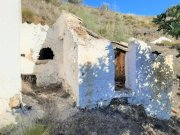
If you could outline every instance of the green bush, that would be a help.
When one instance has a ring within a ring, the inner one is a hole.
[[[49,135],[48,130],[42,125],[34,125],[33,127],[29,128],[27,128],[23,134],[24,135]]]
[[[162,13],[155,18],[154,17],[153,22],[159,26],[158,31],[162,30],[164,34],[166,34],[171,35],[171,36],[176,38],[177,40],[180,36],[180,4],[173,6],[169,8],[163,13]]]

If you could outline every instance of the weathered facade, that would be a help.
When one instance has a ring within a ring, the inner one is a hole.
[[[52,84],[56,84],[60,83],[58,74],[59,72],[59,64],[58,66],[59,60],[59,54],[62,52],[59,52],[59,46],[56,45],[53,30],[51,29],[47,26],[37,25],[24,23],[21,27],[21,73],[25,78],[31,77],[29,78],[35,81],[33,81],[34,84],[40,87],[44,87]],[[32,78],[32,74],[34,78]]]
[[[76,102],[78,107],[83,108],[92,108],[98,106],[103,106],[108,105],[113,98],[127,97],[130,104],[143,104],[148,115],[149,115],[163,119],[169,119],[171,111],[171,103],[172,77],[173,73],[172,62],[172,56],[164,56],[155,52],[153,52],[149,46],[143,42],[135,39],[128,44],[122,43],[112,42],[99,36],[82,26],[82,20],[74,15],[64,12],[52,27],[30,24],[22,24],[22,39],[21,44],[22,68],[21,72],[24,77],[30,76],[35,78],[35,84],[38,86],[47,86],[53,84],[61,84],[69,91]]]
[[[145,43],[141,41],[136,40],[132,40],[129,44],[129,48],[127,53],[126,66],[127,71],[126,76],[126,87],[131,89],[134,93],[134,95],[133,96],[129,98],[129,102],[133,104],[143,104],[146,111],[148,115],[154,116],[163,119],[169,119],[171,114],[171,99],[173,80],[173,58],[171,55],[165,56],[162,54],[157,53],[152,51],[150,46],[149,46]]]

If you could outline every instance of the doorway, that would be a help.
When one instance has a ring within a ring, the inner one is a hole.
[[[126,52],[120,49],[116,48],[115,51],[115,85],[116,83],[115,88],[116,91],[119,91],[123,88],[125,88],[125,82],[126,78],[125,77],[125,58]]]

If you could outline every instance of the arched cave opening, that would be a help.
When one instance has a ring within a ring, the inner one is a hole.
[[[54,55],[52,50],[50,49],[52,48],[44,48],[40,50],[39,57],[38,59],[40,60],[44,60],[53,59]]]

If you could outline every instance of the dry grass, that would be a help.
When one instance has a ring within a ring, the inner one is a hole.
[[[55,5],[51,3],[47,3],[46,1],[40,0],[22,0],[22,12],[24,8],[25,9],[28,9],[33,12],[34,17],[35,16],[38,16],[44,18],[45,18],[46,22],[46,24],[53,24],[60,14],[59,8],[57,6],[53,6]]]
[[[93,8],[81,5],[76,5],[68,3],[60,4],[56,4],[56,2],[51,2],[51,1],[47,3],[45,0],[22,0],[22,9],[29,10],[31,11],[34,17],[30,16],[30,18],[27,18],[27,15],[23,17],[23,21],[33,20],[33,22],[38,23],[38,22],[43,23],[39,21],[43,19],[43,22],[49,25],[52,25],[56,20],[59,16],[61,14],[62,10],[65,10],[74,14],[83,19],[84,24],[87,28],[108,39],[115,41],[127,41],[129,37],[133,37],[138,38],[142,40],[149,41],[151,41],[163,34],[156,31],[157,27],[156,25],[152,23],[152,21],[153,17],[147,17],[128,14],[128,15],[118,13],[108,10],[104,11],[103,15],[99,9],[100,8]]]

